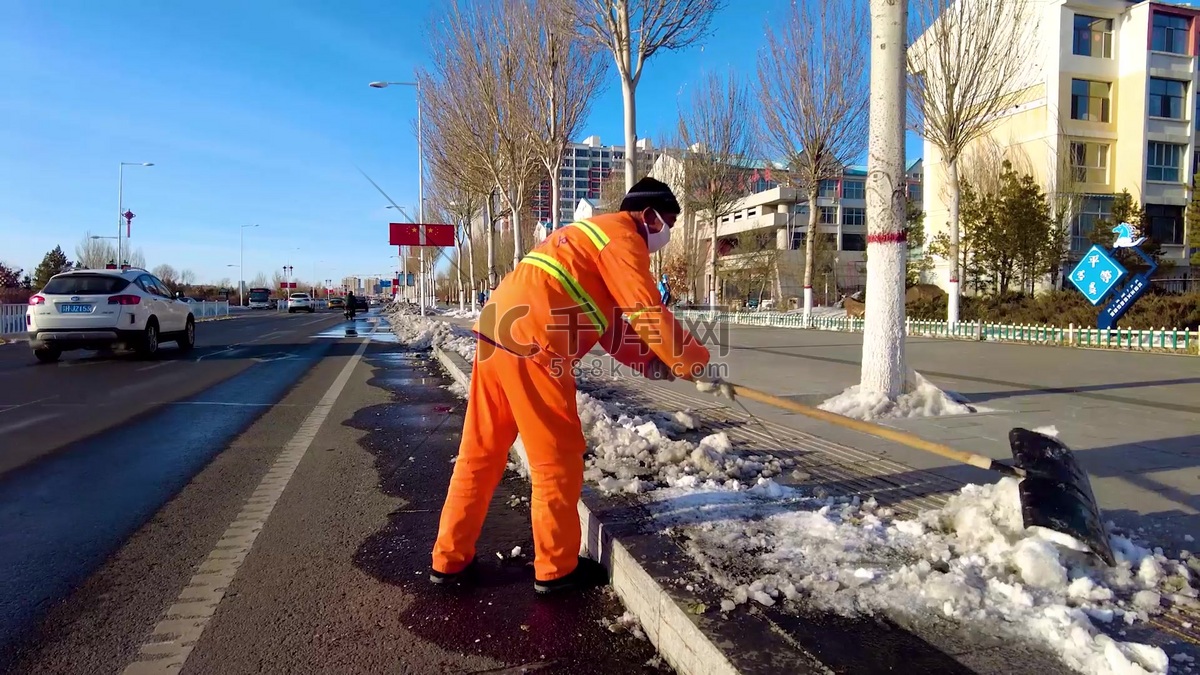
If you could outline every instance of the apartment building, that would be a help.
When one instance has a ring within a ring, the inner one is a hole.
[[[603,146],[599,136],[588,136],[582,143],[572,143],[567,146],[560,172],[560,189],[558,209],[561,224],[571,223],[575,211],[581,200],[587,199],[598,204],[606,182],[617,180],[623,188],[624,176],[625,145]],[[535,189],[531,202],[532,215],[537,223],[551,223],[552,210],[550,180],[545,180]],[[639,176],[648,173],[659,153],[646,138],[637,142]]]
[[[999,145],[1050,192],[1071,196],[1070,265],[1090,247],[1089,235],[1099,220],[1110,218],[1114,195],[1126,190],[1146,208],[1148,220],[1143,234],[1162,244],[1165,258],[1176,265],[1167,276],[1187,275],[1185,220],[1192,179],[1200,165],[1200,148],[1195,141],[1200,124],[1200,92],[1197,88],[1198,21],[1200,12],[1191,7],[1152,0],[1042,0],[1033,4],[1040,26],[1027,80],[1021,83],[1020,103],[1001,117],[984,142]],[[929,170],[926,236],[945,230],[948,213],[944,201],[945,167],[937,148],[926,141],[923,152]],[[948,281],[948,264],[940,259],[929,280],[945,287]]]
[[[746,280],[738,281],[740,270],[752,265],[767,297],[779,300],[782,305],[803,297],[804,244],[807,236],[810,208],[806,190],[782,184],[779,180],[786,175],[779,167],[760,165],[745,168],[747,193],[719,222],[717,230],[717,261],[718,297],[721,302],[735,302],[747,295]],[[835,301],[844,293],[851,293],[864,287],[867,226],[865,166],[848,166],[837,179],[820,181],[815,207],[818,211],[818,234],[824,237],[820,251],[822,269],[814,283],[814,295],[818,303]],[[923,160],[917,159],[906,168],[906,181],[909,198],[922,209],[924,169]],[[680,215],[703,238],[704,260],[711,261],[711,225],[695,214],[684,213]],[[656,165],[654,174],[670,184],[683,168],[665,166],[673,160],[666,154]],[[710,261],[705,272],[704,289],[711,284],[713,269]]]

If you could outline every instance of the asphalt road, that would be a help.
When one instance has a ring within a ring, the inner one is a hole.
[[[372,323],[360,317],[351,334],[340,316],[255,316],[201,326],[198,350],[184,358],[165,354],[162,361],[70,359],[57,366],[35,366],[26,346],[0,349],[1,402],[0,425],[4,456],[21,449],[23,458],[0,476],[0,673],[180,673],[159,657],[167,652],[184,673],[275,673],[660,672],[650,643],[606,627],[624,610],[606,590],[547,600],[534,599],[528,554],[500,561],[495,553],[531,549],[526,482],[510,476],[497,491],[480,548],[486,571],[480,588],[442,595],[427,583],[430,547],[461,427],[462,402],[445,389],[447,379],[382,336],[368,336]],[[198,609],[192,602],[215,562],[228,574],[210,604]],[[228,554],[230,537],[250,542],[243,556]],[[49,424],[18,425],[34,415],[55,415]],[[193,640],[171,633],[203,627]],[[252,512],[265,513],[257,525],[244,524]]]

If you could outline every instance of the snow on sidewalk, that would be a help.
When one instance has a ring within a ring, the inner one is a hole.
[[[686,542],[686,549],[727,596],[720,609],[726,614],[747,601],[788,611],[809,607],[853,616],[879,613],[941,616],[996,634],[1006,634],[1045,646],[1078,672],[1099,675],[1167,674],[1170,661],[1161,647],[1119,640],[1126,627],[1141,624],[1162,611],[1164,602],[1198,607],[1193,575],[1200,572],[1200,560],[1187,552],[1177,561],[1117,534],[1110,536],[1119,564],[1111,569],[1087,554],[1081,544],[1057,532],[1023,527],[1016,481],[1008,477],[993,485],[967,485],[942,508],[905,521],[870,499],[817,497],[800,487],[787,485],[794,463],[789,459],[739,452],[722,432],[692,443],[677,436],[696,427],[696,418],[687,411],[643,416],[580,391],[577,404],[592,453],[587,460],[585,479],[603,492],[636,493],[663,532]],[[434,319],[397,313],[390,319],[400,341],[424,348],[434,344],[472,359],[475,345]],[[1177,653],[1178,666],[1189,662]]]

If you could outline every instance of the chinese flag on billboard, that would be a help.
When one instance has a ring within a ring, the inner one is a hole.
[[[429,224],[389,223],[389,244],[397,246],[425,246],[442,247],[455,246],[454,226],[449,224]],[[424,244],[421,240],[422,228],[424,229]]]

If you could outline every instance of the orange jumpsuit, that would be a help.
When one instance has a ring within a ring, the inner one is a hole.
[[[692,379],[708,364],[709,351],[680,325],[664,305],[651,272],[647,242],[631,215],[617,212],[577,223],[553,232],[516,267],[495,290],[474,328],[478,339],[461,444],[441,516],[439,533],[433,551],[433,569],[443,573],[457,573],[471,561],[493,492],[502,477],[511,444],[521,435],[530,465],[536,579],[547,582],[564,576],[575,569],[582,539],[576,505],[581,495],[586,444],[576,406],[575,364],[598,344],[637,373],[658,360],[677,377]]]

